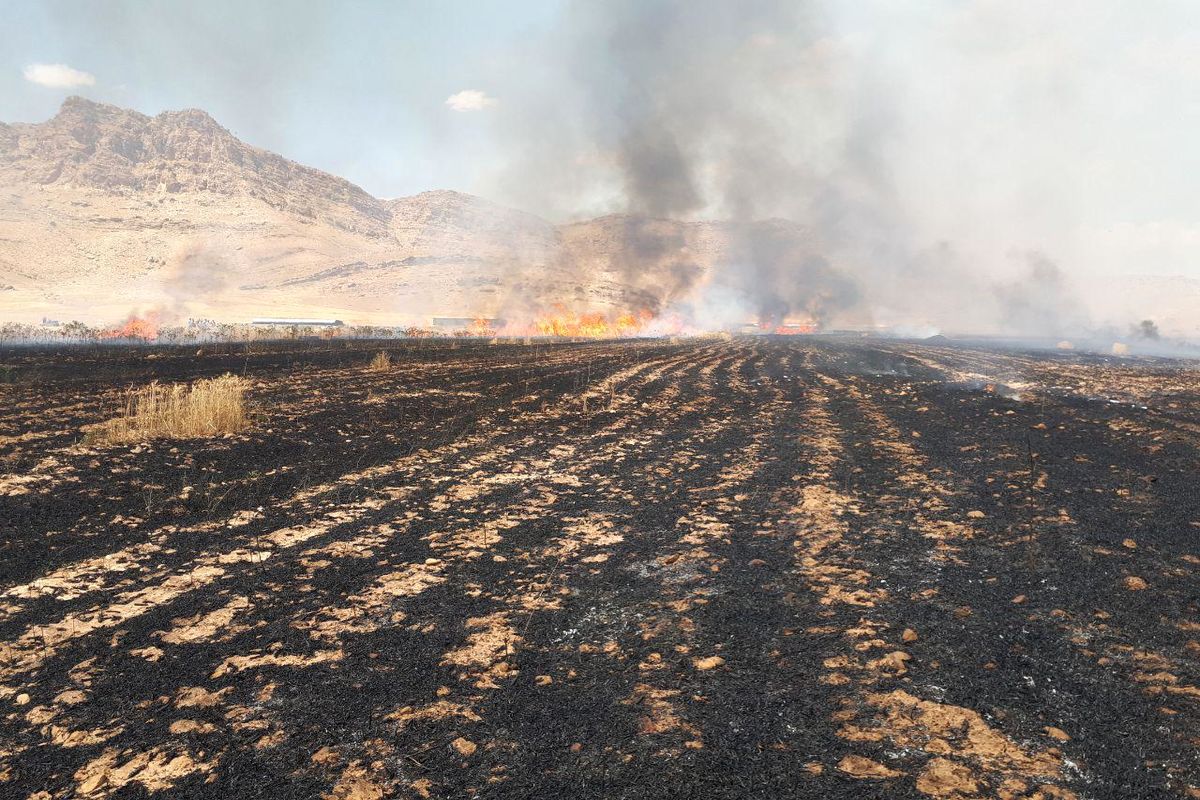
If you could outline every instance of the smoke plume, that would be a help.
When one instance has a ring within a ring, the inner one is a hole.
[[[526,96],[514,98],[505,131],[512,158],[502,192],[508,200],[557,218],[608,213],[615,243],[604,263],[579,262],[569,245],[553,267],[553,282],[526,281],[520,286],[542,306],[566,276],[588,286],[606,274],[628,290],[622,301],[633,307],[680,312],[702,327],[756,321],[768,327],[796,317],[830,327],[839,323],[1060,335],[1085,319],[1068,281],[1046,256],[1037,253],[1015,260],[1003,250],[981,251],[976,228],[950,229],[927,241],[938,200],[913,194],[912,144],[886,59],[864,55],[863,45],[839,33],[828,3],[757,0],[736,4],[713,0],[619,0],[572,5],[556,38],[562,73],[531,75]],[[718,241],[701,239],[691,221],[720,220]],[[894,166],[904,161],[903,182]]]
[[[173,322],[185,316],[191,306],[201,308],[208,304],[214,304],[229,285],[234,276],[233,256],[202,238],[181,241],[166,263],[163,278],[163,286],[170,303],[163,311],[167,317],[166,321]]]
[[[1086,324],[1084,311],[1075,298],[1060,268],[1043,253],[1033,251],[1025,254],[1027,269],[1021,280],[995,286],[994,290],[1007,329],[1027,334],[1046,336],[1058,336],[1080,330]]]
[[[576,3],[570,9],[561,39],[570,89],[557,88],[555,96],[570,98],[570,107],[553,116],[529,112],[523,118],[536,120],[536,131],[520,125],[509,131],[517,154],[511,173],[519,202],[550,214],[566,215],[605,211],[621,215],[615,226],[620,246],[600,268],[630,290],[642,307],[656,314],[667,308],[700,310],[723,321],[775,323],[795,315],[826,321],[857,303],[862,293],[852,266],[896,249],[879,146],[886,136],[886,114],[882,102],[867,113],[848,113],[836,48],[825,41],[814,4],[760,0],[737,4],[708,0],[619,0],[610,4]],[[720,242],[692,241],[686,221],[725,219]],[[573,264],[569,249],[555,273],[594,279],[596,265]],[[541,84],[525,100],[536,106],[552,89]],[[706,260],[694,250],[707,247]]]

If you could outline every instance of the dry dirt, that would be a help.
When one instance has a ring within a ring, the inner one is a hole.
[[[12,382],[0,387],[0,795],[7,797],[413,797],[1185,798],[1200,795],[1200,554],[1200,380],[1194,364],[822,338],[535,345],[335,343],[246,348],[0,352]],[[128,385],[218,375],[228,370],[251,380],[252,428],[216,439],[85,447],[79,431],[113,412]],[[380,348],[389,348],[390,370],[367,368]]]

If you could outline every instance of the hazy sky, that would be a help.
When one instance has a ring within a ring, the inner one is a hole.
[[[53,115],[65,96],[76,94],[150,113],[192,107],[204,109],[243,140],[351,179],[378,196],[398,196],[432,188],[470,188],[480,162],[494,157],[487,147],[488,106],[476,111],[452,109],[444,101],[464,89],[501,95],[514,52],[548,28],[560,4],[551,0],[448,2],[263,2],[259,0],[75,0],[6,0],[0,13],[0,121],[39,121]],[[94,76],[95,84],[70,87],[41,86],[26,79],[22,72],[30,64],[63,64]]]
[[[1042,249],[1074,273],[1134,272],[1200,274],[1200,3],[1195,0],[911,0],[812,1],[814,22],[804,40],[775,43],[797,51],[784,79],[805,87],[821,81],[830,91],[804,91],[794,116],[829,138],[845,133],[838,120],[879,117],[872,145],[916,241],[969,243],[967,250],[1002,254],[1020,247]],[[573,165],[595,165],[597,176],[572,207],[512,189],[513,130],[535,136],[540,123],[561,128],[593,99],[578,92],[562,30],[572,12],[568,0],[444,2],[158,2],[6,0],[0,20],[0,121],[45,120],[70,93],[149,112],[201,107],[245,141],[348,178],[380,197],[400,196],[431,188],[454,188],[487,194],[557,216],[605,210],[604,153],[581,138]],[[819,136],[813,132],[802,144],[820,160]]]

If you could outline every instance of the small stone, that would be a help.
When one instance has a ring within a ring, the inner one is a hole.
[[[107,780],[107,771],[99,771],[94,773],[81,782],[77,788],[79,795],[86,796],[92,794]]]
[[[710,670],[722,666],[725,662],[725,658],[718,656],[711,656],[697,659],[692,662],[696,669],[702,671]]]
[[[316,751],[311,757],[311,761],[322,766],[334,764],[340,760],[340,756],[337,750],[333,747],[325,746]]]
[[[1010,601],[1014,604],[1021,604],[1025,602],[1027,598],[1025,594],[1020,594],[1016,596]]]
[[[66,705],[77,705],[87,701],[87,697],[84,692],[77,690],[68,690],[61,693],[54,698],[54,702]]]
[[[1132,549],[1136,549],[1138,545],[1134,539],[1130,538],[1125,538],[1122,543],[1125,548]]]
[[[553,681],[552,677],[548,675],[539,675],[535,677],[535,684],[539,686],[545,686],[550,685]]]
[[[29,694],[25,693],[21,693],[16,696],[14,701],[16,705],[21,706],[25,705],[29,703],[31,699]]]
[[[761,567],[766,565],[768,563],[764,560],[759,558],[755,558],[748,562],[749,566],[754,567]]]
[[[980,510],[971,510],[967,512],[967,517],[975,519],[983,518],[986,516],[984,512]]]
[[[903,642],[909,643],[917,641],[919,637],[917,633],[912,628],[905,628],[901,637]]]
[[[570,752],[575,753],[579,753],[583,747],[581,743],[576,742],[576,743],[571,744],[570,748]]]
[[[839,770],[855,778],[872,779],[885,779],[901,776],[903,773],[891,769],[880,763],[864,757],[855,755],[848,755],[841,760],[838,765]]]
[[[1127,590],[1132,591],[1145,591],[1148,587],[1147,582],[1142,578],[1135,576],[1131,576],[1124,579],[1124,585]]]
[[[977,796],[978,787],[971,769],[965,766],[943,758],[934,758],[928,762],[916,782],[916,788],[925,795],[938,798],[964,797]]]
[[[1044,729],[1045,733],[1050,737],[1058,741],[1063,742],[1069,741],[1071,737],[1066,732],[1059,728],[1051,726],[1046,726]]]

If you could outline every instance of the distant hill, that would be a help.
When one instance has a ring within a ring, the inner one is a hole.
[[[0,124],[0,317],[32,319],[43,315],[106,321],[154,307],[176,316],[209,316],[233,320],[268,314],[330,315],[380,323],[418,321],[433,315],[501,314],[534,302],[562,301],[604,308],[644,293],[647,287],[629,286],[622,235],[630,226],[610,218],[562,226],[455,191],[432,191],[393,200],[379,200],[348,181],[243,143],[201,110],[166,112],[153,117],[72,96],[53,119],[37,124]],[[711,258],[716,224],[645,221],[670,249],[696,244],[696,252]]]

